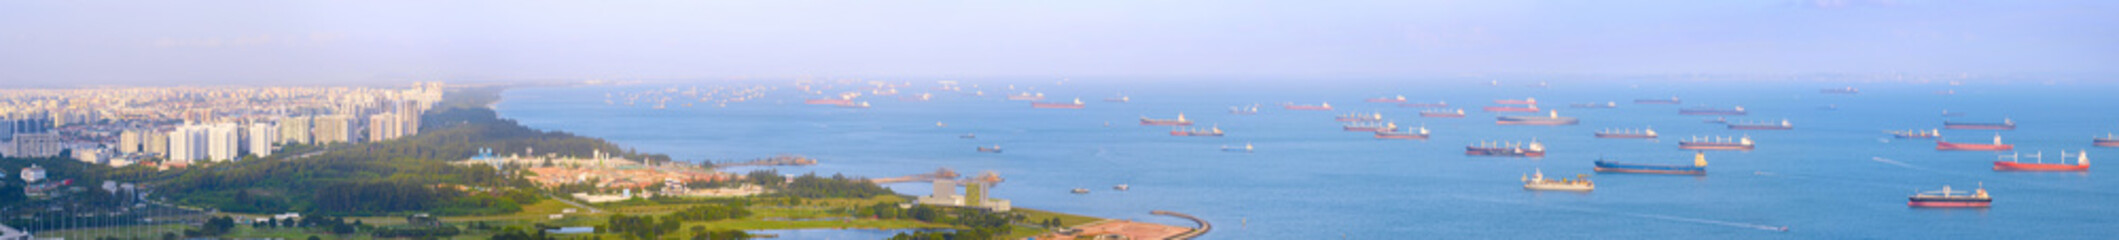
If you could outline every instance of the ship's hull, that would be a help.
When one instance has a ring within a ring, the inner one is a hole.
[[[1081,109],[1086,106],[1083,104],[1061,103],[1032,103],[1032,108],[1049,109]]]
[[[2013,145],[2009,144],[1984,144],[1962,143],[1954,143],[1937,141],[1936,150],[1947,151],[2000,151],[2013,150]]]
[[[1222,133],[1200,132],[1174,131],[1168,133],[1172,136],[1183,136],[1206,137],[1220,137],[1224,135]]]
[[[1498,117],[1496,123],[1500,125],[1575,125],[1579,123],[1579,119],[1568,117],[1555,118],[1541,117]]]
[[[1525,100],[1520,100],[1505,99],[1501,100],[1495,100],[1494,103],[1499,104],[1505,104],[1526,105],[1535,104],[1535,101]]]
[[[1429,135],[1425,134],[1403,133],[1398,133],[1378,132],[1374,134],[1374,138],[1379,139],[1405,139],[1422,140],[1429,139]]]
[[[1358,132],[1382,132],[1395,131],[1398,129],[1393,127],[1369,126],[1343,126],[1343,131]]]
[[[1950,198],[1925,198],[1924,197],[1909,197],[1908,206],[1911,207],[1934,208],[1985,208],[1991,206],[1991,199]]]
[[[1492,107],[1487,107],[1481,108],[1485,111],[1490,112],[1538,112],[1540,109],[1533,107],[1506,107],[1494,106]]]
[[[804,101],[805,104],[820,105],[838,105],[849,104],[853,103],[852,100],[844,99],[809,99]]]
[[[1399,107],[1420,108],[1437,108],[1448,107],[1449,105],[1445,103],[1406,103],[1402,104],[1398,104]]]
[[[1531,184],[1525,184],[1524,187],[1527,190],[1542,191],[1563,191],[1586,192],[1594,191],[1594,185],[1579,185],[1557,184],[1539,184],[1533,183]]]
[[[1545,152],[1541,151],[1520,151],[1514,148],[1491,148],[1467,147],[1466,155],[1473,156],[1486,156],[1509,157],[1541,157],[1545,156]]]
[[[1680,110],[1680,115],[1711,115],[1732,116],[1736,116],[1747,115],[1747,112],[1743,111],[1725,110]]]
[[[1191,121],[1163,120],[1151,119],[1144,119],[1140,121],[1140,125],[1147,126],[1189,126],[1193,124]]]
[[[2100,138],[2098,139],[2093,139],[2093,145],[2097,147],[2119,147],[2119,139],[2106,139]]]
[[[1421,117],[1436,118],[1461,118],[1465,117],[1465,114],[1449,113],[1432,113],[1424,112],[1419,114]]]
[[[1335,117],[1335,120],[1341,122],[1374,122],[1381,121],[1383,120],[1378,118],[1362,117]]]
[[[1680,142],[1680,149],[1689,150],[1753,150],[1756,145],[1747,145],[1732,143],[1700,143]]]
[[[1793,126],[1773,125],[1728,125],[1726,129],[1737,130],[1791,130]]]
[[[993,153],[1001,153],[1002,151],[1001,149],[983,148],[978,148],[978,152]]]
[[[1615,133],[1596,133],[1595,136],[1597,138],[1616,138],[1639,139],[1650,139],[1657,138],[1657,135],[1641,134]]]
[[[2000,124],[1978,123],[1957,123],[1945,122],[1944,129],[1969,130],[2013,130],[2017,127],[2013,124]]]
[[[2086,171],[2089,166],[2086,165],[2048,163],[2025,163],[2015,162],[1995,161],[1993,169],[1997,171]]]
[[[1603,161],[1595,161],[1594,171],[1602,173],[1604,172],[1613,173],[1629,173],[1652,174],[1687,175],[1705,175],[1705,167],[1692,166],[1686,165],[1653,165],[1631,164]]]
[[[1894,138],[1905,139],[1925,139],[1936,138],[1936,135],[1924,134],[1893,134]]]

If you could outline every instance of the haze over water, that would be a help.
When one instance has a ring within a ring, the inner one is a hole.
[[[1200,216],[1216,224],[1206,239],[1429,238],[1547,238],[1593,236],[1599,238],[1926,238],[1989,239],[2028,236],[2047,238],[2094,238],[2119,233],[2108,226],[2119,210],[2119,182],[2099,176],[2099,166],[2086,173],[2003,173],[1990,170],[1995,152],[1938,152],[1929,140],[1893,139],[1882,131],[1940,128],[1943,120],[1989,122],[2013,119],[2021,128],[1997,132],[2024,153],[2043,151],[2049,161],[2059,160],[2059,151],[2088,149],[2093,161],[2119,152],[2090,146],[2090,138],[2119,130],[2119,97],[2108,94],[2111,83],[1968,82],[1962,86],[1892,82],[1709,82],[1650,80],[1553,81],[1550,89],[1522,87],[1544,79],[1499,79],[1503,86],[1487,86],[1487,79],[1263,79],[1228,82],[1200,79],[1130,79],[974,81],[987,97],[940,92],[929,102],[899,102],[894,95],[864,97],[874,108],[850,109],[800,104],[808,96],[785,86],[751,102],[683,107],[674,99],[667,109],[651,109],[652,103],[606,105],[603,95],[729,83],[519,88],[506,92],[499,113],[529,126],[609,139],[642,152],[667,153],[681,160],[741,160],[787,153],[818,157],[820,165],[778,168],[782,172],[887,177],[929,172],[944,167],[968,174],[992,170],[1007,179],[991,194],[1022,207],[1188,226],[1182,219],[1148,215],[1148,210],[1172,210]],[[1589,169],[1596,158],[1655,164],[1686,164],[1693,151],[1676,149],[1677,140],[1692,136],[1745,136],[1759,142],[1755,151],[1709,151],[1707,176],[1595,174]],[[1478,111],[1493,100],[1529,98],[1583,122],[1575,126],[1495,126],[1492,114]],[[1374,111],[1405,127],[1425,126],[1434,132],[1430,141],[1378,140],[1365,133],[1341,131],[1334,115]],[[1983,183],[1996,199],[1992,209],[1910,209],[1905,196],[1947,185],[1966,190]],[[1731,121],[1792,121],[1794,131],[1737,131],[1701,121],[1712,117],[1677,115],[1677,108],[1744,106],[1751,115],[1730,117]],[[1518,177],[1540,169],[1553,176],[1588,174],[1601,186],[1593,193],[1527,192]],[[1548,146],[1547,158],[1464,157],[1462,147],[1482,141],[1528,141],[1534,138]],[[1228,131],[1223,138],[1168,137],[1169,127],[1137,126],[1138,117],[1170,118],[1177,114]],[[1402,94],[1412,102],[1446,101],[1470,114],[1462,119],[1418,118],[1416,109],[1360,100]],[[1032,109],[1025,102],[1001,100],[1007,84],[1045,94],[1050,102],[1082,98],[1087,109]],[[1651,127],[1663,135],[1659,140],[1594,139],[1590,134],[1600,129]],[[1987,142],[1997,131],[1943,130],[1944,139],[1961,142]],[[1287,101],[1302,104],[1332,103],[1336,112],[1286,111],[1277,106]],[[932,80],[909,80],[899,96],[930,92]],[[888,185],[902,194],[928,195],[925,182]],[[1228,115],[1227,107],[1263,103],[1261,115]],[[1636,105],[1632,99],[1682,97],[1683,105]],[[1574,109],[1567,104],[1618,101],[1617,109]],[[1860,87],[1858,95],[1820,94],[1819,88]],[[1219,146],[1257,145],[1255,154],[1227,153]],[[979,153],[973,147],[1003,145],[1005,154]],[[1134,100],[1125,104],[1099,101],[1121,93]],[[1131,184],[1131,191],[1110,191],[1115,184]],[[1069,194],[1074,187],[1093,190],[1089,195]],[[1943,118],[1942,110],[1967,114]]]

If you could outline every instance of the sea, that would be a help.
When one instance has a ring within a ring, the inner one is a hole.
[[[936,79],[890,79],[877,81],[904,85],[896,96],[863,96],[870,109],[801,104],[820,95],[795,89],[792,81],[740,80],[517,88],[505,91],[498,112],[527,126],[607,139],[640,152],[665,153],[679,160],[728,162],[792,153],[820,159],[817,166],[772,167],[783,173],[887,177],[926,173],[945,167],[969,176],[992,171],[1005,179],[990,194],[1020,207],[1190,227],[1189,220],[1148,214],[1155,209],[1201,216],[1215,227],[1200,239],[1525,239],[1548,238],[1635,239],[2108,239],[2119,235],[2119,179],[2098,176],[2106,169],[2061,173],[1995,172],[1990,165],[1999,155],[2039,153],[2044,159],[2021,157],[2022,161],[2061,161],[2061,152],[2088,151],[2092,160],[2119,155],[2119,149],[2092,147],[2092,138],[2119,130],[2119,84],[2076,80],[1863,80],[1612,78],[1607,79],[1453,77],[1445,78],[1263,78],[957,79],[961,92],[936,90]],[[1695,151],[1678,149],[1678,140],[1695,137],[1749,137],[1758,143],[1754,151],[1704,151],[1710,165],[1705,176],[1598,174],[1591,169],[1597,159],[1650,164],[1690,164]],[[2018,130],[1941,130],[1944,141],[1989,143],[1997,133],[2018,150],[2007,152],[1938,152],[1932,139],[1895,139],[1885,131],[1939,129],[1944,121],[2017,122]],[[1566,126],[1507,126],[1494,124],[1497,114],[1479,111],[1497,99],[1526,99],[1581,122]],[[1907,196],[1945,186],[1968,191],[1982,186],[1996,198],[1991,209],[1909,209]],[[1379,113],[1399,126],[1431,129],[1430,140],[1378,140],[1369,133],[1342,131],[1334,115]],[[1729,130],[1709,116],[1679,115],[1680,107],[1746,108],[1750,114],[1726,118],[1738,122],[1791,122],[1793,130]],[[685,89],[761,85],[772,87],[758,98],[719,106],[677,94]],[[1465,156],[1466,145],[1536,141],[1549,150],[1542,159]],[[1599,186],[1589,193],[1525,191],[1520,179],[1537,171],[1551,177],[1588,177]],[[1418,109],[1362,100],[1400,95],[1412,102],[1445,102],[1468,113],[1466,118],[1420,118]],[[1219,127],[1225,137],[1174,137],[1170,127],[1138,125],[1138,118],[1173,118],[1180,113],[1200,127]],[[1022,92],[1044,93],[1048,101],[1084,100],[1084,109],[1037,109],[1002,96]],[[1656,129],[1660,139],[1597,139],[1591,134],[1602,129]],[[930,194],[929,183],[886,184],[909,196]],[[654,109],[650,96],[628,106],[626,95],[672,96],[664,109]],[[1282,110],[1286,103],[1334,106],[1334,111]],[[1636,105],[1632,100],[1681,98],[1679,105]],[[1231,115],[1230,107],[1260,105],[1259,115]],[[827,94],[856,91],[857,82],[818,90]],[[1571,108],[1570,103],[1617,103],[1610,109]],[[1826,94],[1820,89],[1857,87],[1859,94]],[[930,101],[902,101],[897,97],[933,93]],[[1001,145],[1003,153],[979,153],[975,147]],[[1256,148],[1248,154],[1221,150],[1247,144]],[[1102,101],[1122,95],[1130,102]]]

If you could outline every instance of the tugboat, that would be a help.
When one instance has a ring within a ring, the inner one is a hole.
[[[1578,119],[1571,117],[1559,117],[1556,110],[1552,110],[1548,116],[1501,116],[1497,117],[1496,124],[1501,125],[1575,125],[1579,123]]]
[[[2042,163],[2042,154],[2031,155],[2039,161],[2032,163],[2020,163],[2021,154],[2017,154],[1998,156],[1992,168],[1996,171],[2086,171],[2089,166],[2089,162],[2086,156],[2086,150],[2075,154],[2076,160],[2076,164],[2056,163]],[[2066,158],[2069,154],[2062,150],[2062,157]],[[2003,158],[2010,160],[2008,161],[1998,161]]]
[[[1189,126],[1193,124],[1193,122],[1185,118],[1184,113],[1179,113],[1175,119],[1153,119],[1142,116],[1140,119],[1140,125],[1147,126]]]
[[[1351,123],[1343,126],[1343,131],[1358,132],[1380,132],[1395,131],[1399,128],[1392,122],[1385,122],[1381,124],[1357,122],[1355,123]]]
[[[1618,129],[1616,130],[1608,129],[1594,133],[1596,138],[1625,138],[1648,139],[1653,139],[1658,137],[1658,134],[1651,128],[1645,128],[1637,131],[1626,129]]]
[[[1533,98],[1527,98],[1522,100],[1508,99],[1504,99],[1494,100],[1494,103],[1499,104],[1527,105],[1535,105],[1537,101]]]
[[[1085,105],[1080,99],[1076,98],[1071,103],[1065,102],[1032,102],[1032,108],[1059,109],[1081,109],[1085,107]]]
[[[1579,103],[1571,104],[1570,107],[1575,108],[1599,108],[1603,109],[1616,108],[1616,102],[1608,102],[1600,104],[1596,103]]]
[[[1728,138],[1720,137],[1712,137],[1703,139],[1698,137],[1687,140],[1679,141],[1680,149],[1687,150],[1753,150],[1755,146],[1754,142],[1746,136],[1743,136],[1731,142]]]
[[[1788,130],[1792,129],[1792,125],[1787,119],[1782,119],[1779,124],[1760,124],[1738,123],[1731,123],[1727,124],[1727,128],[1733,130]]]
[[[1434,103],[1404,103],[1398,104],[1399,107],[1418,108],[1438,108],[1447,107],[1450,105],[1444,101],[1438,101]]]
[[[1422,126],[1413,131],[1406,132],[1384,131],[1376,131],[1374,137],[1377,139],[1413,139],[1424,140],[1429,139],[1429,130]]]
[[[1528,176],[1524,176],[1522,181],[1526,184],[1522,185],[1526,190],[1541,191],[1568,191],[1587,192],[1592,191],[1595,187],[1594,183],[1584,178],[1580,180],[1558,179],[1548,179],[1544,177],[1541,170],[1537,170],[1534,175]]]
[[[1365,102],[1380,103],[1403,103],[1408,100],[1402,95],[1398,95],[1394,97],[1396,98],[1386,97],[1372,98],[1364,100]]]
[[[2013,150],[2013,145],[2009,144],[2004,144],[2001,137],[1997,134],[1993,139],[1993,144],[1965,143],[1955,143],[1949,142],[1939,139],[1936,142],[1936,149],[1939,151],[1996,151]]]
[[[977,151],[979,152],[994,153],[1001,153],[1002,151],[1001,147],[996,144],[997,145],[995,145],[991,147],[987,147],[983,146],[977,147]]]
[[[1634,103],[1639,104],[1681,104],[1681,100],[1677,97],[1674,96],[1668,99],[1638,99],[1634,100]]]
[[[1835,88],[1821,89],[1819,92],[1829,94],[1857,94],[1861,91],[1853,87],[1846,87],[1842,88]]]
[[[1383,121],[1384,119],[1379,113],[1368,114],[1350,113],[1335,117],[1335,120],[1341,122],[1372,122]]]
[[[1965,122],[1959,122],[1945,121],[1944,124],[1945,125],[1944,129],[1975,130],[2013,130],[2016,128],[2016,124],[2010,119],[2005,118],[2003,122],[1999,123],[1987,123]]]
[[[1945,185],[1941,190],[1933,191],[1919,192],[1909,197],[1908,206],[1918,208],[1985,208],[1990,207],[1992,200],[1988,193],[1983,188],[1983,183],[1971,195],[1963,195],[1962,192],[1952,190],[1949,186]]]
[[[1172,136],[1189,136],[1212,137],[1219,137],[1223,136],[1223,131],[1217,128],[1219,126],[1214,126],[1207,129],[1186,129],[1182,128],[1174,129],[1168,133]]]
[[[1481,109],[1487,112],[1536,112],[1540,110],[1537,106],[1533,105],[1520,106],[1522,107],[1514,106],[1489,106]]]
[[[2104,137],[2093,138],[2093,146],[2100,147],[2119,147],[2119,138],[2115,138],[2111,133],[2109,133]]]
[[[1689,166],[1683,165],[1660,165],[1632,164],[1608,161],[1601,159],[1595,161],[1594,171],[1601,173],[1631,173],[1654,174],[1691,175],[1704,175],[1707,164],[1703,152],[1696,152],[1693,164]]]
[[[1913,130],[1899,131],[1889,131],[1889,133],[1896,138],[1903,139],[1921,139],[1936,138],[1940,136],[1939,130],[1935,129],[1932,129],[1928,131]]]
[[[1250,143],[1247,142],[1243,147],[1239,148],[1229,146],[1225,145],[1221,146],[1221,151],[1226,152],[1246,153],[1250,153],[1254,150],[1254,146]]]
[[[1462,118],[1466,116],[1462,109],[1457,109],[1453,112],[1433,111],[1424,111],[1420,113],[1420,117],[1437,118]]]
[[[1283,104],[1284,109],[1289,110],[1321,111],[1328,111],[1333,110],[1333,107],[1327,103],[1322,103],[1319,105],[1299,105],[1291,103]]]
[[[1258,106],[1255,104],[1247,108],[1242,107],[1238,106],[1230,107],[1229,111],[1231,114],[1244,115],[1254,115],[1259,113]]]
[[[1500,144],[1483,142],[1479,145],[1466,147],[1466,155],[1471,156],[1487,156],[1510,157],[1543,157],[1546,153],[1543,145],[1535,140],[1526,145],[1522,144],[1498,143]]]
[[[1706,107],[1699,107],[1680,109],[1679,112],[1682,115],[1721,115],[1736,116],[1747,115],[1747,111],[1741,106],[1737,106],[1731,109],[1722,109]]]

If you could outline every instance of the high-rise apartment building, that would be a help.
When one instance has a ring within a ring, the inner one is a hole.
[[[243,141],[245,147],[244,151],[254,156],[263,157],[268,156],[274,151],[273,144],[278,138],[278,126],[271,123],[263,122],[251,123],[247,129],[246,136]]]

